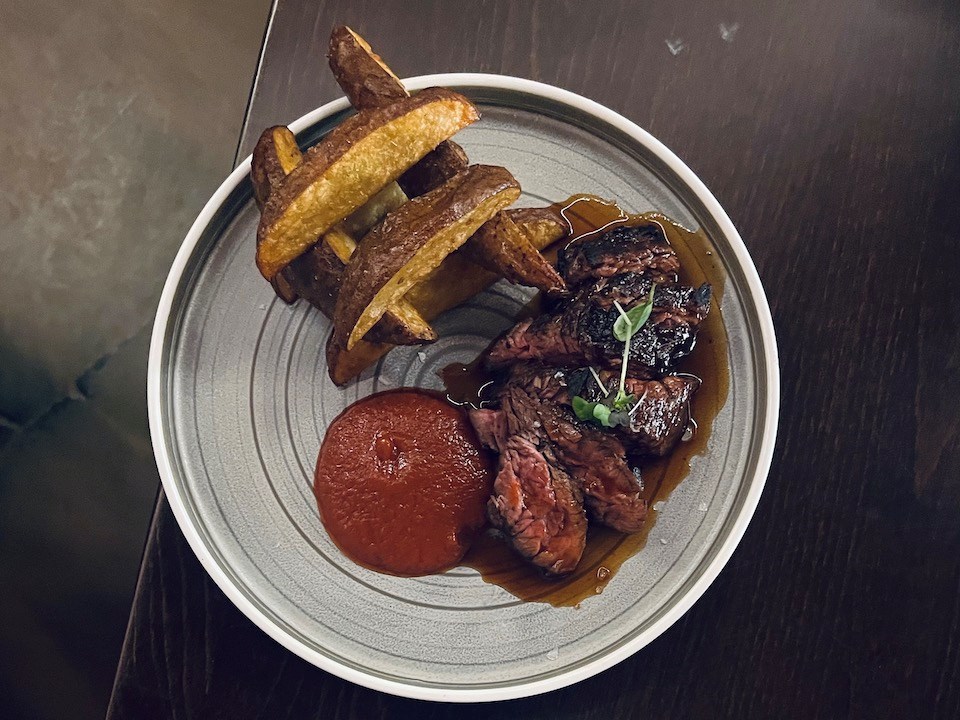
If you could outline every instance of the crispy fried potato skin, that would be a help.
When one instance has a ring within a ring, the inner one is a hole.
[[[479,267],[468,259],[462,251],[457,251],[448,256],[436,270],[407,294],[406,298],[421,314],[427,321],[432,321],[444,312],[463,303],[484,290],[499,279],[499,275]],[[542,251],[567,236],[568,229],[562,219],[548,208],[523,208],[506,211],[537,250]],[[328,342],[327,358],[334,357],[337,365],[330,363],[329,368],[331,377],[336,384],[344,385],[376,362],[391,349],[394,345],[362,342],[349,351]]]
[[[567,221],[556,211],[552,208],[516,208],[505,211],[537,251],[541,252],[569,234],[570,227]]]
[[[391,213],[364,238],[346,271],[334,318],[334,340],[350,349],[369,329],[387,307],[409,291],[440,264],[447,255],[465,242],[480,225],[519,196],[520,188],[511,174],[502,167],[477,165],[470,167],[430,193],[410,201]]]
[[[389,211],[398,208],[407,198],[395,183],[391,183],[343,223],[345,229],[333,228],[318,242],[275,276],[271,283],[279,297],[289,304],[301,296],[326,315],[332,317],[344,270],[356,243],[346,230],[362,235]],[[250,172],[256,198],[266,200],[303,159],[293,135],[285,126],[277,126],[264,131],[255,148]],[[403,300],[385,314],[369,334],[371,340],[399,345],[420,344],[437,340],[437,333],[408,302]]]
[[[294,134],[285,126],[274,126],[264,130],[254,148],[251,163],[251,178],[254,190],[254,195],[258,208],[262,211],[269,197],[289,173],[302,162],[303,155],[298,146]]]
[[[331,33],[327,57],[333,75],[356,110],[378,108],[395,100],[407,97],[408,93],[400,80],[362,37],[347,26],[337,26]]]
[[[263,131],[253,151],[250,174],[257,206],[262,211],[270,195],[283,179],[290,172],[302,161],[302,154],[291,131],[285,126],[273,126]],[[297,300],[298,296],[292,285],[290,272],[285,268],[270,281],[276,294],[286,303],[291,304]]]
[[[380,57],[361,36],[348,27],[340,26],[331,31],[328,60],[332,73],[352,105],[358,110],[376,108],[408,96],[407,90],[399,79]],[[458,144],[448,140],[439,145],[400,177],[397,181],[409,198],[419,196],[439,186],[468,166],[468,159],[465,152]]]
[[[282,301],[289,305],[294,303],[300,297],[291,283],[290,276],[285,267],[284,270],[277,274],[270,283],[276,294]]]
[[[294,169],[269,197],[262,212],[258,232],[257,265],[264,277],[271,279],[285,266],[309,248],[318,237],[356,210],[443,140],[480,117],[476,109],[463,95],[442,88],[429,88],[416,95],[373,110],[363,111],[345,121],[307,152],[302,163]]]
[[[332,316],[343,275],[344,265],[329,246],[323,242],[318,242],[291,264],[278,276],[286,279],[295,293],[329,317]]]
[[[362,340],[349,351],[342,345],[328,340],[325,350],[325,355],[329,376],[336,385],[342,386],[358,376],[366,369],[375,363],[392,349],[398,346],[388,343],[378,343]]]
[[[403,174],[397,181],[408,197],[417,197],[426,193],[441,185],[454,176],[468,167],[469,163],[468,156],[461,146],[449,139],[439,145]]]
[[[464,247],[463,252],[475,263],[502,276],[511,282],[538,288],[546,292],[555,294],[566,291],[566,283],[555,269],[540,253],[527,236],[514,221],[508,211],[502,211],[482,226]]]

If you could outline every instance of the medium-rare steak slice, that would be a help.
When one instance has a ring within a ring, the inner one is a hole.
[[[503,532],[522,556],[551,575],[564,575],[573,571],[581,558],[585,546],[587,525],[582,504],[568,475],[557,462],[548,446],[538,450],[531,442],[519,436],[510,436],[500,455],[500,466],[488,508],[491,523]]]
[[[619,315],[613,301],[628,309],[648,296],[653,280],[642,274],[627,272],[583,286],[558,312],[518,323],[493,345],[488,354],[488,363],[493,367],[502,367],[519,361],[534,360],[554,365],[616,367],[621,363],[623,343],[613,335],[613,326]],[[692,351],[700,324],[709,312],[711,289],[707,283],[698,288],[658,284],[654,292],[652,312],[649,319],[631,338],[630,374],[639,378],[652,378],[669,372],[678,361]]]
[[[582,493],[584,502],[593,519],[621,532],[636,532],[641,528],[647,513],[647,503],[640,497],[643,487],[638,475],[628,464],[624,447],[615,436],[578,421],[568,407],[569,400],[563,372],[537,365],[517,365],[512,368],[509,376],[498,392],[500,411],[483,410],[471,412],[471,418],[482,442],[491,446],[490,437],[502,446],[503,442],[495,438],[519,436],[541,448],[548,447],[552,452],[543,451],[548,458],[554,455]]]
[[[662,227],[654,221],[636,226],[615,228],[597,237],[576,240],[559,251],[557,268],[571,289],[584,283],[626,272],[645,273],[657,284],[675,283],[680,266],[679,259],[667,240]]]
[[[568,407],[570,401],[564,373],[553,368],[525,364],[514,366],[500,395],[502,406],[530,408],[523,414],[536,413],[535,431],[542,431],[552,444],[560,461],[583,493],[585,505],[593,519],[621,532],[630,533],[638,531],[642,526],[647,513],[647,503],[640,497],[643,487],[638,474],[627,464],[625,448],[616,437],[598,428],[579,422]]]
[[[573,572],[585,548],[587,523],[579,488],[573,484],[564,468],[558,463],[549,444],[543,442],[531,423],[532,439],[525,436],[521,426],[527,420],[533,423],[535,419],[521,417],[507,410],[476,409],[470,411],[470,418],[482,443],[500,452],[498,471],[487,510],[491,523],[505,535],[519,554],[548,573],[557,576]]]
[[[647,514],[647,503],[640,495],[643,489],[638,471],[631,470],[626,460],[624,446],[615,436],[579,423],[567,413],[560,414],[560,407],[555,407],[556,417],[545,424],[548,436],[555,446],[559,458],[583,493],[584,501],[591,518],[620,532],[631,533],[640,531]]]

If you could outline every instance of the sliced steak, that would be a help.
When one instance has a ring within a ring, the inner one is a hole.
[[[576,336],[568,334],[564,327],[564,313],[544,314],[533,319],[519,322],[489,348],[486,358],[488,365],[495,368],[509,366],[516,362],[534,360],[560,365],[583,365],[588,350],[583,347]]]
[[[505,443],[507,436],[504,413],[498,410],[485,408],[479,409],[470,409],[469,416],[472,424],[481,443],[488,448],[500,452],[501,448]]]
[[[516,365],[498,394],[504,420],[496,428],[512,435],[521,435],[552,446],[557,458],[580,490],[592,518],[621,532],[636,532],[641,528],[647,513],[647,504],[640,496],[643,487],[638,474],[628,466],[625,448],[614,435],[578,421],[569,408],[569,397],[563,371],[536,365]],[[493,422],[473,422],[481,437],[488,434]]]
[[[491,523],[503,532],[522,556],[551,575],[564,575],[573,571],[581,558],[585,546],[587,525],[582,504],[568,475],[556,461],[549,447],[538,448],[531,442],[519,436],[510,436],[500,454],[500,466],[488,508]]]
[[[577,421],[568,412],[557,412],[555,417],[545,425],[549,437],[556,447],[558,456],[582,491],[585,504],[592,519],[621,532],[632,533],[641,529],[647,514],[647,503],[641,496],[643,487],[639,472],[631,469],[626,460],[624,446],[616,437],[597,429],[592,429]]]
[[[537,419],[523,416],[521,407],[519,414],[508,409],[494,410],[488,409],[470,410],[470,418],[482,443],[500,452],[498,471],[487,510],[491,523],[505,535],[519,554],[549,574],[562,575],[572,572],[578,563],[585,547],[587,523],[580,492],[532,424]],[[531,433],[527,433],[525,424],[528,420]]]
[[[636,398],[629,427],[618,426],[615,432],[630,453],[639,455],[662,456],[667,454],[674,448],[690,421],[690,401],[700,385],[700,379],[692,375],[671,375],[658,380],[647,380],[628,377],[625,382],[625,391]],[[580,396],[589,401],[599,401],[604,396],[586,367],[567,375],[571,394]],[[609,371],[601,371],[599,376],[609,392],[615,392],[619,384],[619,374]]]
[[[572,242],[559,252],[557,268],[570,288],[574,288],[584,283],[628,272],[646,274],[657,284],[675,283],[680,266],[679,259],[666,238],[660,224],[651,222],[637,226],[616,228],[601,235]]]
[[[488,363],[493,367],[502,367],[519,361],[534,360],[561,366],[580,366],[619,367],[624,344],[613,336],[613,326],[619,315],[614,300],[627,310],[647,297],[653,280],[642,274],[627,272],[583,286],[558,312],[519,323],[493,345],[488,354]],[[654,307],[647,323],[631,338],[630,373],[637,378],[651,378],[669,372],[677,362],[691,352],[695,345],[697,332],[710,307],[711,287],[705,284],[698,288],[675,285],[657,285],[653,297]]]

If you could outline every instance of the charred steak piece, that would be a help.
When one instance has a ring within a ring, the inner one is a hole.
[[[518,436],[510,436],[501,453],[500,469],[494,483],[494,492],[489,505],[489,514],[492,524],[507,535],[515,548],[521,555],[551,575],[564,575],[573,571],[581,558],[586,542],[586,518],[575,487],[548,447],[538,450],[530,441]]]
[[[660,224],[652,222],[637,226],[616,228],[597,237],[574,241],[560,251],[558,257],[558,270],[571,289],[585,283],[627,272],[645,274],[659,284],[675,283],[680,266],[679,259],[667,240]]]
[[[643,486],[638,470],[632,470],[626,460],[624,446],[616,436],[591,428],[569,417],[547,425],[549,436],[557,450],[558,456],[582,491],[585,505],[592,519],[620,532],[632,533],[641,530],[647,514],[647,503],[641,496]]]
[[[534,360],[561,366],[581,366],[618,367],[621,361],[623,344],[613,336],[613,326],[619,314],[614,304],[616,299],[626,310],[647,297],[653,280],[646,275],[627,272],[584,285],[558,312],[518,323],[490,348],[487,362],[493,367],[501,367],[525,360]],[[678,285],[658,285],[654,293],[654,308],[647,323],[631,338],[630,374],[639,378],[651,378],[668,373],[678,361],[693,351],[699,326],[709,311],[711,291],[709,284],[694,288]]]
[[[515,407],[522,404],[535,409],[539,422],[536,426],[551,442],[559,459],[583,493],[585,505],[593,519],[616,530],[627,533],[637,532],[642,526],[647,513],[647,503],[640,497],[643,487],[638,474],[627,465],[625,448],[615,436],[577,420],[569,407],[570,399],[564,373],[553,368],[528,364],[513,366],[500,396],[502,406]]]
[[[625,383],[625,391],[636,398],[629,427],[618,426],[615,432],[630,453],[638,455],[663,456],[672,451],[690,420],[689,402],[700,385],[700,379],[692,375],[671,375],[658,380],[646,380],[628,377]],[[603,395],[586,367],[569,373],[567,380],[571,395],[578,395],[591,402],[600,401]],[[610,371],[600,371],[599,376],[609,392],[616,392],[619,384],[618,374]]]
[[[533,432],[532,439],[521,432],[523,423],[536,420],[505,410],[480,409],[470,411],[471,420],[482,443],[500,452],[498,471],[487,510],[491,523],[505,535],[519,554],[549,574],[560,576],[572,572],[580,560],[585,546],[587,523],[579,488],[574,485],[565,469],[558,463],[551,447]]]
[[[627,533],[641,529],[647,513],[647,504],[640,496],[643,487],[638,475],[627,465],[625,448],[615,436],[579,422],[569,408],[569,398],[563,372],[537,365],[516,365],[498,393],[500,411],[483,410],[471,412],[471,418],[482,442],[491,445],[488,438],[506,435],[512,437],[519,435],[530,441],[549,448],[582,493],[584,502],[592,518],[612,528]]]

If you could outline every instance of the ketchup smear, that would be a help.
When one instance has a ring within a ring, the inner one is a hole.
[[[486,522],[485,506],[491,492],[494,468],[490,455],[482,448],[464,412],[435,394],[420,390],[402,389],[370,395],[349,406],[328,428],[318,456],[314,488],[322,520],[331,538],[348,557],[369,569],[401,576],[428,575],[456,566]]]

